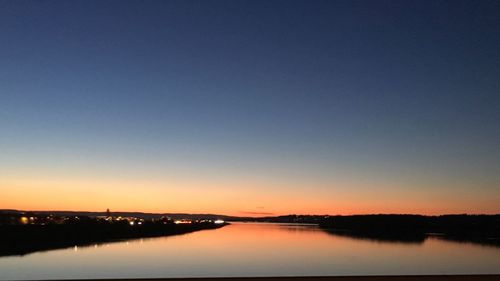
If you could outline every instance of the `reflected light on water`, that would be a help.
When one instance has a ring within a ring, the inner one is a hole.
[[[500,273],[500,248],[483,246],[475,244],[451,242],[432,237],[421,243],[396,243],[355,238],[327,233],[315,226],[275,224],[235,223],[216,230],[207,230],[181,235],[156,238],[146,238],[113,243],[106,243],[104,247],[80,247],[36,253],[20,257],[8,257],[0,258],[0,280],[23,279],[64,279],[194,277],[245,276],[283,276],[360,275],[442,274],[467,274]],[[78,255],[70,254],[73,250],[78,251]]]

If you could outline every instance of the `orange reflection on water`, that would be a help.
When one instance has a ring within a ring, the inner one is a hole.
[[[12,280],[36,278],[51,279],[129,278],[204,277],[239,276],[291,276],[346,275],[397,275],[420,274],[471,274],[500,273],[500,248],[483,246],[475,244],[449,242],[435,238],[431,238],[419,243],[397,243],[356,238],[329,234],[315,226],[274,224],[236,223],[219,229],[200,231],[183,235],[134,240],[82,247],[52,251],[19,257],[0,258],[0,279],[4,278]]]

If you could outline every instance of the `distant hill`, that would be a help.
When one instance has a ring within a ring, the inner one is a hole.
[[[233,220],[248,219],[250,218],[232,216],[213,214],[199,214],[177,213],[155,213],[133,212],[123,212],[120,211],[111,213],[113,216],[134,217],[146,219],[151,219],[160,218],[165,216],[169,217],[173,219],[212,219]],[[0,214],[7,214],[5,213],[18,214],[29,213],[45,215],[70,216],[85,216],[92,217],[101,216],[105,216],[108,214],[105,212],[73,211],[27,211],[23,210],[1,209]]]
[[[131,217],[136,217],[146,219],[156,219],[165,216],[175,219],[221,219],[227,221],[256,222],[292,223],[299,223],[318,224],[327,216],[323,215],[289,215],[279,216],[257,217],[248,217],[232,216],[216,214],[200,214],[178,213],[155,213],[133,212],[123,212],[119,211],[110,213],[114,216]],[[18,214],[29,213],[47,215],[51,214],[61,216],[87,216],[89,217],[104,216],[108,213],[104,212],[73,211],[30,211],[20,210],[5,209],[0,210],[0,214],[4,213]]]

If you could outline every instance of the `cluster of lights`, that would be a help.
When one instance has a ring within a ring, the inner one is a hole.
[[[20,218],[21,225],[22,224],[34,223],[35,219],[34,217],[29,217],[29,218],[24,216]]]
[[[133,221],[129,221],[129,225],[133,226],[137,223],[136,222],[132,220]],[[142,221],[138,221],[137,224],[138,225],[142,225],[143,222]]]
[[[205,223],[207,222],[217,224],[224,224],[225,222],[226,221],[220,219],[214,220],[209,220],[205,219],[201,220],[196,220],[194,221],[186,219],[180,219],[182,220],[177,220],[173,221],[175,225],[176,224],[184,224],[201,223]],[[142,225],[144,220],[130,217],[128,218],[118,217],[116,218],[108,217],[104,219],[108,221],[113,221],[113,220],[117,221],[128,220],[129,225],[131,226],[138,225]],[[29,224],[34,222],[35,218],[33,217],[28,217],[24,216],[19,219],[21,224]],[[79,220],[78,216],[73,218]],[[164,224],[168,223],[164,221],[163,224]],[[65,218],[66,221],[69,218]]]
[[[175,220],[174,223],[177,224],[190,224],[193,222],[190,220]],[[215,224],[222,224],[226,222],[223,220],[218,219],[218,220],[213,221],[214,225]],[[201,220],[199,221],[194,221],[197,222],[202,222],[200,223],[208,222],[212,222],[212,221],[213,220]]]

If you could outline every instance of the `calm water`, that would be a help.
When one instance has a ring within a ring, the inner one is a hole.
[[[466,243],[457,243],[431,238],[420,244],[378,242],[328,234],[314,226],[234,223],[221,229],[201,231],[185,235],[129,241],[35,253],[20,257],[0,257],[0,280],[33,279],[54,279],[160,277],[274,276],[360,275],[401,274],[461,274],[500,273],[500,248]]]

